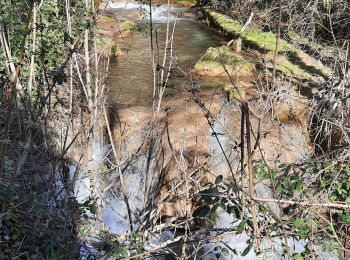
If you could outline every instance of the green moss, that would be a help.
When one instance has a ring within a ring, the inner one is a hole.
[[[226,76],[225,67],[229,73],[238,73],[244,75],[252,73],[254,69],[254,66],[242,57],[236,54],[227,46],[216,48],[209,48],[206,52],[198,61],[195,66],[195,70],[201,74],[208,74],[214,76]]]
[[[275,51],[276,49],[276,35],[270,32],[262,32],[258,30],[247,30],[246,32],[242,33],[240,37],[241,37],[244,43],[248,45],[257,47],[257,48],[266,52],[271,51]],[[279,45],[279,52],[293,51],[294,47],[283,40],[280,40]]]
[[[221,66],[221,68],[223,63],[226,66],[233,67],[242,66],[247,69],[252,69],[253,65],[240,56],[236,55],[229,47],[225,46],[217,48],[209,48],[199,61],[199,63],[203,63],[212,64],[216,66]]]
[[[179,0],[175,1],[175,2],[182,5],[186,7],[190,7],[196,5],[196,0]]]
[[[240,33],[241,28],[241,24],[226,15],[218,13],[208,8],[204,8],[202,11],[208,25],[212,25],[222,31],[227,35],[234,38],[241,38],[244,45],[248,47],[256,49],[271,56],[270,54],[276,50],[276,35],[271,32],[263,32],[257,28],[252,27],[245,30],[244,32]],[[278,53],[283,54],[288,53],[288,56],[291,57],[294,64],[289,60],[280,55],[280,59],[279,64],[276,68],[277,72],[291,74],[299,79],[305,79],[317,82],[318,78],[311,75],[310,73],[315,73],[328,78],[332,71],[318,63],[311,57],[307,54],[296,48],[291,44],[280,38]],[[214,66],[214,64],[209,64],[210,66]],[[230,63],[225,61],[225,63],[231,64]],[[273,59],[267,59],[271,61]]]
[[[223,29],[231,33],[238,34],[241,28],[241,26],[240,24],[229,17],[225,15],[221,14],[209,9],[204,9],[210,17],[212,19],[222,28],[220,29]]]
[[[316,82],[317,80],[317,78],[311,75],[306,71],[299,67],[299,66],[292,63],[285,57],[283,56],[279,56],[278,59],[278,63],[276,66],[276,71],[281,73],[284,74],[291,74],[292,76],[297,78],[301,80],[310,80]]]
[[[240,33],[241,28],[241,24],[235,21],[229,17],[225,15],[221,14],[209,9],[205,9],[206,16],[208,16],[205,21],[211,20],[222,30],[237,37],[240,37],[245,45],[256,48],[260,50],[265,52],[274,51],[276,48],[276,35],[271,32],[262,32],[261,30],[254,28],[247,29],[242,33]],[[294,50],[294,47],[285,41],[280,39],[279,48],[279,52],[290,51]]]
[[[100,19],[101,23],[106,24],[110,24],[116,21],[115,20],[114,18],[109,16],[101,15],[99,19]]]
[[[120,23],[119,27],[121,31],[133,31],[135,29],[135,25],[134,22],[133,22],[129,20],[125,20],[124,22]]]
[[[170,0],[170,4],[173,5],[186,7],[190,7],[195,6],[197,1],[195,0]],[[154,0],[153,3],[154,4],[161,4],[166,5],[168,2],[168,0]]]

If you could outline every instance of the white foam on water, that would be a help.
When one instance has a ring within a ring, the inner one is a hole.
[[[145,10],[146,17],[145,18],[149,19],[150,14],[148,5],[131,2],[119,2],[115,3],[111,1],[110,0],[107,4],[106,9],[115,10],[122,10],[120,9],[128,10],[132,10],[141,9]],[[168,14],[167,13],[168,11],[166,7],[162,6],[152,6],[152,20],[158,22],[166,22]],[[169,20],[173,20],[176,18],[174,14],[170,13],[169,14]]]

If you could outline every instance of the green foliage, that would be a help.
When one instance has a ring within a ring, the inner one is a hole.
[[[72,228],[71,223],[71,219],[65,217],[59,209],[52,208],[39,198],[35,192],[26,193],[23,187],[19,187],[18,185],[12,186],[0,182],[0,211],[6,213],[0,215],[0,219],[1,227],[0,238],[2,242],[0,246],[0,259],[9,259],[13,257],[19,256],[24,259],[30,259],[34,257],[37,259],[76,259],[78,254],[77,249],[77,245],[69,229]]]
[[[72,20],[72,34],[68,36],[68,32],[64,1],[44,1],[40,8],[40,12],[37,12],[37,17],[36,26],[37,30],[36,41],[36,52],[32,53],[32,33],[25,32],[25,26],[29,14],[28,4],[24,1],[5,1],[0,6],[0,20],[4,25],[9,35],[11,42],[11,52],[13,57],[20,57],[21,44],[25,36],[27,37],[24,51],[23,64],[19,64],[21,68],[20,78],[24,88],[26,89],[29,76],[29,66],[24,65],[30,63],[31,55],[34,54],[36,64],[40,64],[43,68],[35,70],[35,78],[38,79],[38,83],[34,83],[32,92],[34,97],[33,101],[37,101],[33,107],[41,105],[39,101],[44,94],[42,86],[40,86],[44,81],[42,69],[44,69],[46,74],[52,81],[47,83],[61,85],[66,82],[67,77],[63,69],[69,59],[70,51],[67,45],[67,41],[71,44],[80,43],[82,31],[92,23],[86,20],[85,15],[86,15],[85,8],[83,1],[73,1],[70,16],[76,18]],[[30,29],[32,25],[30,22]]]
[[[86,13],[84,0],[70,1],[71,5],[69,11],[71,18],[72,32],[67,27],[66,1],[49,0],[45,1],[1,1],[0,8],[0,24],[6,35],[11,54],[10,61],[19,72],[18,80],[23,88],[20,99],[13,91],[13,77],[6,68],[5,55],[0,43],[0,119],[0,243],[0,259],[78,259],[78,243],[75,232],[77,218],[82,211],[87,209],[92,213],[96,212],[96,205],[94,201],[89,201],[84,205],[79,205],[75,200],[59,201],[58,196],[51,185],[55,181],[49,176],[52,172],[46,168],[55,167],[57,158],[62,156],[49,149],[52,141],[55,137],[51,131],[55,121],[50,119],[52,109],[58,105],[67,106],[66,83],[69,79],[68,65],[73,53],[81,51],[84,29],[94,27],[90,12]],[[34,76],[31,99],[28,93],[31,60],[34,56]],[[30,8],[32,3],[36,4],[36,20],[34,24],[34,9]],[[34,25],[36,31],[35,51],[33,51]],[[22,166],[21,157],[25,160]]]
[[[278,169],[271,169],[265,165],[261,159],[253,162],[254,174],[256,179],[270,185],[274,188],[276,198],[279,199],[298,201],[309,201],[309,196],[320,196],[320,194],[328,194],[330,200],[339,203],[349,203],[350,199],[350,168],[348,163],[323,160],[322,162],[310,160],[298,165],[288,165],[282,164]],[[342,234],[342,228],[350,223],[350,215],[347,209],[339,209],[325,208],[323,214],[332,216],[332,225],[321,221],[308,211],[297,205],[285,205],[281,210],[281,219],[269,214],[269,210],[262,205],[259,205],[259,216],[264,219],[265,227],[259,231],[269,234],[282,232],[282,225],[284,230],[288,230],[288,234],[295,239],[302,239],[307,241],[317,232],[318,243],[324,244],[323,250],[332,253],[336,253],[335,247],[339,246],[337,241],[333,238],[338,234]],[[220,213],[225,212],[233,216],[240,223],[233,229],[238,233],[247,232],[252,237],[254,236],[251,218],[246,215],[242,215],[242,211],[239,198],[229,192],[236,189],[235,182],[229,182],[219,175],[215,181],[199,192],[200,198],[197,202],[198,206],[194,212],[193,217],[205,218],[215,221]],[[314,253],[306,246],[305,251],[301,254],[294,254],[292,259],[306,259]],[[252,248],[252,240],[240,254],[244,255],[248,254]],[[310,178],[314,180],[310,184]],[[319,176],[314,179],[313,176]]]
[[[138,234],[134,232],[132,232],[129,237],[129,242],[126,244],[120,244],[117,246],[113,246],[108,252],[104,259],[123,259],[131,256],[135,256],[143,253],[144,249],[140,246],[140,242],[142,241],[142,237]]]

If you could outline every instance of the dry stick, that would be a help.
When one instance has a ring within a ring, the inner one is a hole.
[[[18,67],[17,65],[16,70],[14,81],[14,88],[16,91],[17,87],[17,82],[19,77],[20,71],[20,66],[23,61],[24,57],[25,48],[25,44],[30,21],[32,16],[34,5],[34,3],[36,2],[32,1],[30,7],[25,27],[25,34],[23,39],[21,43],[21,47],[20,51]],[[22,89],[18,89],[20,94],[23,95],[23,89],[21,88]]]
[[[117,168],[119,169],[118,171],[120,179],[121,186],[122,190],[123,198],[125,202],[127,208],[128,216],[130,231],[133,231],[133,227],[132,220],[130,205],[129,204],[125,186],[124,178],[120,169],[120,167]],[[103,108],[104,115],[107,129],[110,141],[112,148],[113,154],[116,161],[118,157],[114,144],[110,127],[106,110],[107,109]]]
[[[93,41],[94,53],[95,61],[94,59],[95,65],[94,63],[95,69],[95,73],[94,77],[95,83],[95,95],[94,99],[95,105],[94,103],[95,108],[94,113],[95,119],[97,116],[98,108],[98,104],[99,98],[98,100],[99,94],[99,86],[100,88],[99,81],[99,60],[97,48],[96,34],[94,29],[93,34]],[[95,18],[96,15],[94,1],[91,1],[92,8],[92,12]]]
[[[182,236],[178,236],[171,240],[166,241],[154,248],[145,252],[133,256],[122,258],[123,260],[130,259],[134,259],[146,256],[158,252],[163,249],[163,250],[167,247],[175,247],[184,242],[180,242],[180,240],[184,237]],[[237,232],[235,231],[230,231],[220,234],[207,236],[204,238],[194,239],[186,243],[191,243],[205,241],[217,240],[237,234]]]
[[[34,79],[35,75],[35,61],[36,41],[36,37],[37,29],[36,31],[37,12],[37,8],[36,3],[34,3],[33,8],[33,20],[32,25],[33,23],[32,34],[32,52],[29,71],[30,75],[29,74],[28,87],[28,96],[29,98],[27,106],[29,108],[31,107],[32,89]],[[27,159],[28,154],[31,148],[32,138],[32,133],[31,129],[27,129],[26,140],[27,145],[23,152],[18,161],[17,166],[16,174],[19,174],[22,169],[23,166]],[[29,109],[27,111],[28,113],[28,117],[31,118],[31,114]],[[42,3],[42,1],[39,6],[39,10]]]
[[[177,17],[176,18],[173,26],[172,35],[170,39],[171,44],[170,45],[170,59],[167,75],[164,85],[164,88],[163,88],[165,91],[165,87],[166,87],[171,74],[173,60],[172,56],[173,58],[173,46],[175,30],[176,25]]]
[[[70,63],[69,75],[70,81],[69,83],[70,87],[70,92],[69,109],[70,113],[72,114],[73,104],[73,61],[71,58]],[[71,20],[70,11],[70,0],[66,0],[66,12],[68,31],[70,37],[72,34]]]
[[[159,91],[158,101],[157,110],[157,114],[156,112],[157,117],[159,116],[160,108],[163,95],[166,85],[164,81],[164,77],[165,67],[167,56],[168,48],[170,39],[169,38],[169,33],[170,27],[169,29],[170,21],[170,0],[168,0],[167,7],[167,20],[166,37],[165,44],[163,61],[161,69],[161,73]],[[172,59],[172,57],[169,58]]]
[[[249,107],[247,102],[243,102],[243,104],[242,104],[245,117],[246,127],[246,134],[247,156],[248,169],[249,179],[249,191],[250,197],[254,199],[254,181],[253,177],[252,156],[251,146],[250,129]],[[258,238],[260,235],[259,229],[257,221],[257,216],[255,202],[253,199],[250,200],[252,215],[253,226],[254,228],[255,244],[259,251],[259,243]]]
[[[82,86],[87,102],[89,102],[89,98],[88,93],[85,86],[80,70],[78,62],[76,55],[76,53],[72,53],[74,54],[72,56],[75,61],[76,67],[77,72],[79,80]]]
[[[253,136],[256,140],[256,144],[255,142],[253,153],[258,147],[260,152],[262,157],[261,157],[265,165],[268,169],[271,174],[271,169],[267,163],[262,152],[262,150],[260,146],[261,128],[260,123],[261,125],[261,121],[259,117],[259,126],[258,135],[259,136],[255,137],[252,126],[251,129]],[[290,252],[288,245],[288,239],[287,237],[285,228],[282,221],[282,211],[281,204],[278,204],[278,205],[280,212],[279,216],[275,216],[281,224],[281,226],[283,233],[284,241],[286,249],[288,259],[291,259]],[[277,190],[276,189],[273,181],[270,183],[272,183],[273,191]],[[250,111],[253,113],[254,113],[251,109]],[[250,110],[249,106],[248,107]]]
[[[33,29],[32,48],[32,52],[30,66],[30,74],[28,84],[28,93],[30,100],[32,95],[32,90],[33,82],[35,74],[35,60],[36,42],[36,35],[37,29],[36,31],[36,26],[37,10],[36,5],[34,2],[33,13]]]
[[[245,112],[243,106],[243,104],[241,104],[241,178],[242,194],[242,218],[244,217],[245,205],[245,192],[244,192],[246,184],[245,172],[244,171],[245,167],[244,158],[244,152],[245,134]]]
[[[1,44],[9,65],[8,71],[14,74],[13,87],[12,92],[10,95],[7,106],[7,110],[5,122],[5,130],[4,139],[9,139],[10,131],[10,126],[12,118],[13,98],[15,94],[18,102],[20,102],[19,97],[24,96],[23,90],[21,85],[18,79],[20,71],[20,66],[23,61],[24,57],[25,47],[25,43],[27,38],[27,34],[32,14],[34,5],[34,1],[32,1],[29,9],[26,23],[25,28],[25,34],[22,40],[20,50],[19,60],[18,64],[16,68],[12,60],[11,55],[11,51],[7,42],[4,26],[0,22],[0,32]],[[2,170],[5,153],[4,152],[4,144],[0,144],[0,171]],[[28,113],[30,113],[30,108],[27,108]],[[17,90],[20,95],[16,95]],[[24,104],[26,105],[26,101]]]
[[[272,199],[256,198],[252,198],[256,201],[265,202],[271,202],[283,204],[296,205],[302,206],[317,207],[339,208],[346,209],[350,209],[350,205],[335,203],[317,203],[303,202],[299,202],[290,200],[278,199]]]
[[[153,26],[152,9],[152,0],[149,1],[150,19],[150,33],[151,47],[152,65],[153,83],[153,107],[155,106],[154,101],[155,101],[156,89],[156,67],[154,53],[154,48],[153,31]],[[157,31],[156,33],[156,38],[157,36]],[[159,63],[158,61],[157,66]]]
[[[84,44],[85,64],[85,69],[86,85],[85,85],[88,96],[88,106],[90,111],[92,111],[93,104],[92,99],[91,82],[90,63],[89,44],[89,30],[87,27],[84,32]],[[86,17],[88,20],[89,16],[89,0],[85,0]]]
[[[275,77],[277,62],[278,52],[279,48],[280,36],[281,28],[282,10],[282,0],[279,0],[279,9],[278,22],[278,26],[276,38],[276,46],[274,54],[273,67],[273,86],[275,83]]]

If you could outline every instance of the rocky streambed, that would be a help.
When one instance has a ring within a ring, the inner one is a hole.
[[[271,54],[274,49],[275,36],[252,29],[243,34],[238,33],[239,25],[229,18],[210,10],[203,10],[204,21],[209,25],[221,30],[227,37],[242,38],[243,50],[239,51],[227,45],[227,38],[221,37],[196,19],[196,13],[185,9],[172,9],[169,17],[162,6],[158,7],[154,26],[159,50],[163,49],[165,22],[171,17],[170,25],[174,26],[173,47],[175,52],[171,76],[159,113],[155,114],[153,103],[153,82],[150,40],[137,30],[147,19],[139,21],[135,9],[148,7],[132,3],[120,3],[109,6],[108,17],[118,20],[102,24],[102,33],[110,37],[112,47],[119,51],[116,60],[111,63],[107,84],[109,88],[108,102],[114,105],[110,118],[113,140],[117,156],[112,158],[108,153],[102,162],[99,183],[98,214],[85,227],[90,229],[86,241],[94,252],[94,247],[102,231],[115,236],[122,246],[129,236],[136,233],[143,234],[144,250],[166,253],[169,247],[172,254],[181,255],[182,247],[176,243],[185,239],[192,240],[189,251],[196,249],[195,255],[201,259],[212,259],[215,255],[222,259],[253,259],[257,256],[251,248],[245,253],[250,238],[244,233],[232,232],[242,221],[221,209],[212,221],[207,223],[192,216],[198,207],[198,193],[220,179],[228,183],[231,178],[241,179],[241,100],[249,100],[251,112],[251,132],[259,146],[254,148],[253,161],[260,161],[262,156],[269,167],[274,168],[282,164],[298,163],[308,157],[311,151],[306,118],[308,102],[298,91],[306,81],[314,83],[328,76],[329,71],[305,54],[283,42],[277,71],[280,76],[277,100],[261,86],[271,79]],[[282,238],[263,239],[261,259],[278,259],[282,249]],[[273,196],[267,183],[256,179],[254,192],[257,197],[269,199]],[[303,252],[306,241],[289,239],[288,243],[293,253]],[[286,49],[298,57],[295,63],[281,54]],[[279,215],[279,209],[275,203],[266,204],[275,214]],[[217,237],[217,230],[227,230],[223,237]],[[120,186],[121,175],[126,187]],[[262,78],[259,74],[263,70],[267,71]],[[133,29],[125,25],[126,20],[128,25],[133,24]],[[160,53],[157,62],[163,60]],[[101,224],[92,226],[96,221]],[[123,23],[124,29],[118,29]]]

